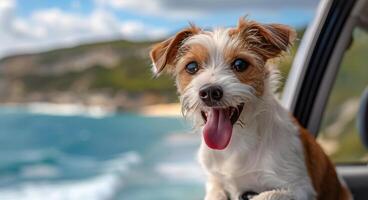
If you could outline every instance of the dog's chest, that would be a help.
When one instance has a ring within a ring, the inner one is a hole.
[[[300,154],[303,150],[291,151],[292,147],[298,146],[296,142],[290,143],[291,138],[289,136],[289,140],[283,140],[288,142],[284,143],[273,140],[273,144],[266,144],[262,145],[262,148],[252,148],[251,144],[243,141],[239,138],[235,138],[226,150],[218,151],[209,149],[203,142],[199,152],[199,159],[203,167],[211,176],[215,176],[217,180],[219,180],[227,192],[233,197],[238,196],[247,191],[253,191],[258,193],[269,190],[274,189],[286,184],[297,176],[304,178],[306,174],[299,172],[305,170],[303,159],[300,159]],[[289,170],[284,170],[286,165]],[[288,173],[292,171],[291,175]]]
[[[200,151],[201,162],[206,171],[220,180],[226,190],[231,194],[239,195],[246,191],[253,191],[259,193],[274,188],[284,183],[276,174],[270,166],[269,163],[273,161],[268,156],[258,152],[250,152],[246,154],[242,151],[232,152],[218,152],[209,150],[203,147]]]

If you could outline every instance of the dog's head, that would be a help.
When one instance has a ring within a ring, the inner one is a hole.
[[[164,71],[171,73],[176,77],[176,83],[181,99],[183,113],[194,117],[197,123],[205,124],[203,130],[204,138],[208,146],[214,149],[225,149],[229,142],[232,134],[233,126],[238,125],[243,126],[241,117],[243,108],[263,95],[266,87],[269,72],[265,65],[268,60],[279,56],[282,52],[287,51],[295,37],[295,32],[287,26],[278,24],[261,24],[241,18],[236,28],[218,29],[211,31],[205,31],[193,25],[179,32],[174,36],[154,46],[150,54],[153,64],[153,70],[156,75]],[[198,120],[199,115],[202,119]]]

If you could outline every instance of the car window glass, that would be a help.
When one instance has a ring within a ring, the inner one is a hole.
[[[364,90],[368,85],[368,34],[361,29],[357,28],[353,32],[353,41],[350,47],[345,53],[344,57],[331,93],[328,102],[323,119],[318,140],[326,152],[332,159],[335,162],[364,162],[368,161],[368,151],[364,147],[360,139],[357,127],[357,123],[356,119],[360,101],[360,98]]]

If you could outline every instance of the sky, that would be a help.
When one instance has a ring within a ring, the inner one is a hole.
[[[206,28],[235,26],[239,17],[247,15],[251,19],[266,23],[283,23],[297,28],[306,26],[312,20],[319,1],[315,0],[0,0],[0,58],[8,55],[37,52],[53,49],[74,46],[80,44],[106,40],[123,39],[139,41],[144,40],[158,40],[173,34],[182,28],[187,26],[190,21],[201,27]]]

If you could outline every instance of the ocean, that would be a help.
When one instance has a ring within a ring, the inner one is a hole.
[[[0,200],[7,200],[139,200],[196,200],[203,199],[204,191],[204,176],[199,166],[195,160],[196,150],[199,145],[199,135],[193,134],[189,125],[179,117],[149,117],[131,113],[106,114],[97,116],[86,113],[64,113],[42,112],[24,107],[0,107]]]

